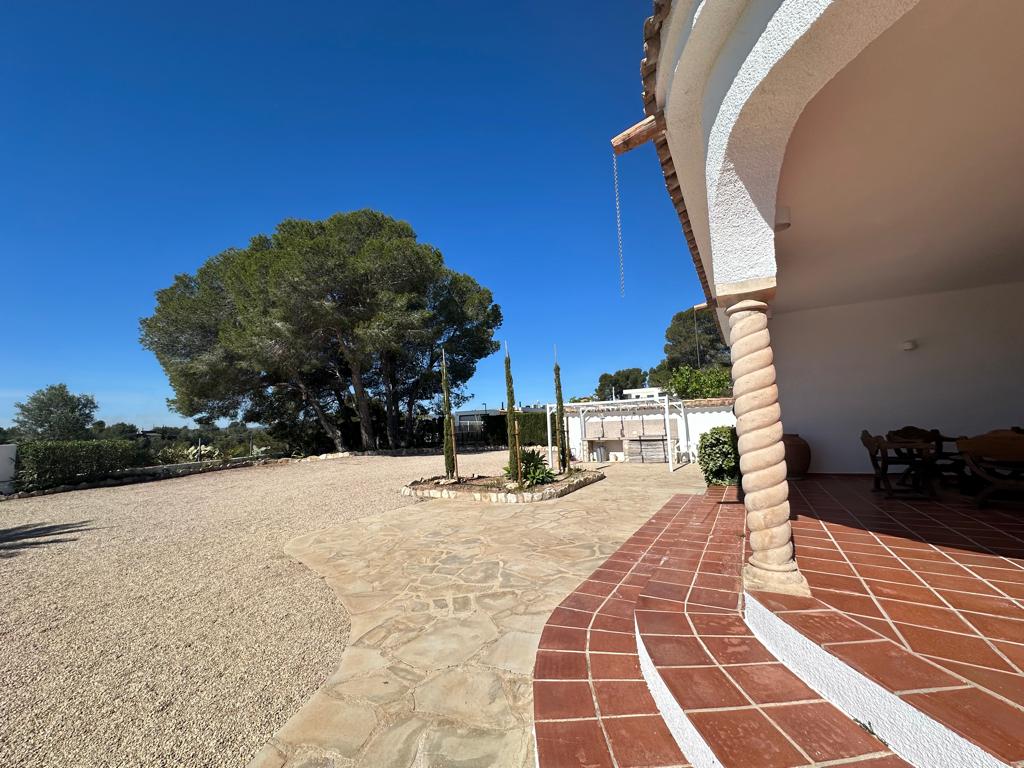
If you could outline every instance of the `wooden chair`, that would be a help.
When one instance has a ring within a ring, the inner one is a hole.
[[[884,489],[888,498],[900,493],[935,496],[935,492],[931,482],[931,475],[928,469],[928,463],[934,450],[932,441],[912,442],[908,440],[892,441],[884,437],[871,435],[866,429],[861,432],[861,441],[867,450],[874,472],[873,490],[879,491]],[[895,488],[890,479],[889,473],[891,468],[902,468],[899,484],[909,487]]]
[[[966,436],[954,437],[942,434],[938,429],[926,429],[914,426],[906,426],[886,433],[886,439],[893,443],[908,442],[913,443],[930,442],[934,448],[927,459],[930,465],[927,470],[933,477],[944,484],[955,485],[963,489],[963,485],[965,464],[956,447],[956,441]],[[897,447],[897,453],[906,452]]]
[[[998,430],[971,438],[959,439],[957,445],[971,474],[984,484],[976,498],[979,507],[985,505],[994,494],[1003,493],[1019,497],[1024,495],[1024,433],[1011,428],[1011,430]]]

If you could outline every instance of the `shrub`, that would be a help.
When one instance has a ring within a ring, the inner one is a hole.
[[[684,399],[697,399],[729,396],[732,390],[731,373],[730,369],[723,366],[715,366],[697,369],[687,366],[682,366],[672,372],[668,387],[674,396]]]
[[[116,471],[137,465],[138,449],[134,442],[121,440],[91,440],[57,441],[45,440],[25,443],[19,446],[17,483],[20,490],[40,490],[68,484],[74,484],[101,479]]]
[[[523,474],[523,486],[528,487],[553,482],[555,478],[554,472],[547,466],[544,457],[539,451],[531,449],[521,450],[520,457]],[[517,480],[516,469],[512,464],[504,468],[505,476],[511,480]]]
[[[700,437],[698,448],[698,462],[704,476],[705,482],[711,485],[728,485],[736,483],[739,478],[739,458],[736,429],[732,427],[720,426],[710,429]]]
[[[517,410],[516,414],[520,423],[520,446],[533,445],[547,445],[547,428],[545,424],[545,412],[524,412]],[[503,413],[498,415],[488,415],[484,417],[484,426],[489,442],[495,445],[503,444],[506,440],[506,417]],[[554,441],[555,429],[557,424],[553,413],[552,415],[552,440]]]

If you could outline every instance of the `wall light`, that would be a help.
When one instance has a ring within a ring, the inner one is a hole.
[[[917,340],[911,339],[902,342],[902,349],[905,351],[912,351],[918,348]]]

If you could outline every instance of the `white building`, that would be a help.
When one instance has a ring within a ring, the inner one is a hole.
[[[645,26],[644,101],[648,119],[612,140],[619,152],[652,139],[707,300],[716,310],[730,342],[754,578],[778,588],[800,588],[790,540],[782,431],[798,432],[811,444],[813,472],[868,472],[868,458],[857,438],[862,429],[878,434],[910,424],[958,436],[1021,424],[1024,305],[1016,296],[1024,291],[1024,150],[1024,106],[1019,83],[1024,67],[1024,2],[1013,0],[656,0],[654,15]]]
[[[695,460],[701,435],[716,426],[735,426],[732,398],[719,398],[700,400],[682,400],[662,395],[656,387],[624,391],[622,400],[565,403],[567,437],[572,455],[578,461],[627,461],[649,463],[668,463],[670,468]],[[549,415],[555,412],[555,404],[548,404]],[[553,449],[553,435],[549,440],[549,455]],[[551,453],[549,462],[553,467],[554,459]]]

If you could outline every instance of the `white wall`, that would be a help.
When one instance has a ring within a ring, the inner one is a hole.
[[[688,434],[688,444],[686,449],[691,461],[696,461],[698,444],[701,436],[712,428],[719,426],[735,426],[736,419],[731,406],[711,406],[709,407],[686,407],[685,411]]]
[[[672,440],[682,444],[680,450],[689,457],[689,461],[695,461],[700,436],[713,427],[720,426],[735,426],[736,421],[731,405],[717,406],[685,407],[685,420],[674,404],[670,416]],[[577,459],[587,460],[579,415],[570,413],[567,418],[568,422],[568,437],[571,450]],[[622,417],[628,421],[635,421],[641,417],[625,413]],[[588,413],[587,423],[600,418]],[[613,420],[617,421],[620,417],[616,415]],[[648,418],[652,418],[652,414],[648,413]]]
[[[973,434],[1024,423],[1024,282],[777,314],[770,321],[785,432],[802,434],[812,448],[811,472],[870,472],[867,455],[858,438],[862,428],[878,434],[909,424],[938,429],[951,435]],[[903,351],[903,341],[914,339],[919,347],[912,351]]]

